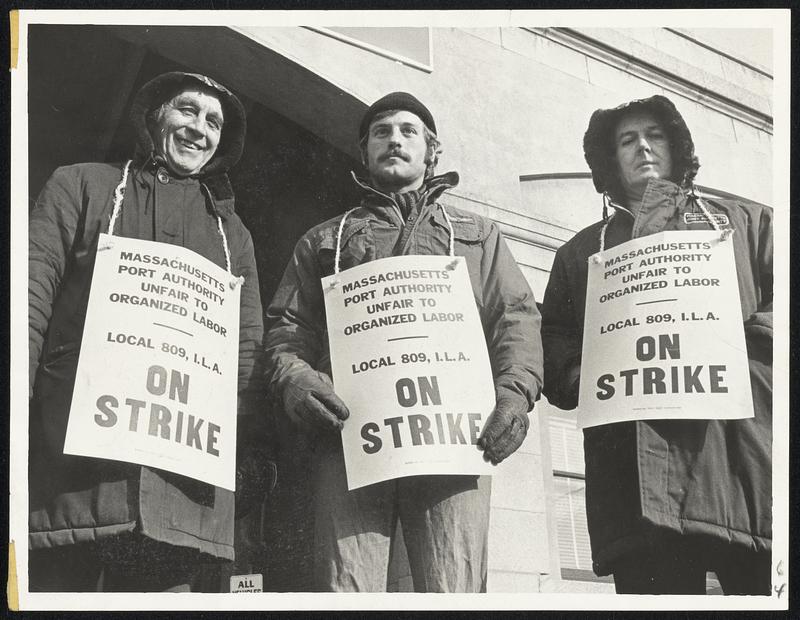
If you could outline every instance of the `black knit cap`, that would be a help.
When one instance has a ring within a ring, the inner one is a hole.
[[[186,88],[201,86],[212,90],[218,95],[223,110],[224,122],[220,143],[213,157],[201,171],[204,176],[226,172],[237,163],[242,154],[246,132],[246,117],[243,105],[236,95],[224,86],[212,79],[202,74],[180,72],[169,72],[157,76],[142,86],[136,95],[131,107],[130,118],[137,135],[138,146],[146,158],[153,151],[153,142],[147,127],[147,114]]]
[[[436,133],[436,127],[432,116],[428,108],[421,103],[416,97],[406,92],[399,91],[393,92],[375,101],[367,110],[362,119],[359,130],[359,139],[363,139],[367,134],[371,123],[375,116],[381,112],[392,110],[402,110],[410,112],[418,116],[431,132]]]
[[[694,144],[688,127],[672,101],[662,95],[655,95],[646,99],[634,100],[611,109],[598,109],[591,116],[588,128],[584,136],[583,145],[585,159],[591,170],[595,189],[600,193],[607,193],[617,200],[623,200],[623,191],[619,177],[615,151],[614,134],[619,122],[628,114],[644,112],[650,114],[661,124],[669,139],[672,164],[672,181],[684,188],[688,188],[692,183],[700,166],[699,161],[694,152]]]

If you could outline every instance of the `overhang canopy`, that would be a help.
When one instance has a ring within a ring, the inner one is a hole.
[[[218,80],[235,91],[271,109],[310,131],[339,150],[356,159],[360,159],[357,141],[358,124],[368,105],[339,87],[269,47],[264,43],[227,27],[217,26],[198,27],[164,26],[108,26],[109,30],[124,40],[141,46]]]

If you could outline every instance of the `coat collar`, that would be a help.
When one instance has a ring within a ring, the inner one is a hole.
[[[431,177],[425,181],[421,189],[422,193],[422,204],[427,204],[436,200],[446,191],[458,185],[460,178],[458,172],[451,171],[443,174]],[[355,183],[365,191],[365,199],[362,203],[368,202],[372,203],[367,199],[376,197],[391,206],[397,207],[394,200],[387,194],[373,187],[368,180],[358,177],[355,173],[351,171],[351,175]]]
[[[615,218],[617,226],[630,229],[630,238],[637,238],[668,230],[694,230],[698,225],[713,228],[697,203],[698,198],[670,181],[659,179],[651,179],[646,187],[641,203],[635,212],[614,202],[610,203],[615,209],[615,216],[622,214],[620,219]],[[719,211],[712,201],[705,199],[703,203],[711,214],[717,214]],[[701,214],[688,221],[686,213]]]
[[[215,214],[226,220],[235,213],[235,196],[227,174],[217,174],[203,178],[197,177],[175,178],[179,182],[197,182],[203,190],[210,204],[209,205]],[[162,168],[169,174],[169,170],[152,155],[139,164],[139,174],[155,175],[158,169]]]

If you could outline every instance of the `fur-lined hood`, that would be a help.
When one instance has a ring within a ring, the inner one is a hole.
[[[238,162],[242,154],[246,133],[246,115],[241,101],[228,89],[211,78],[200,74],[180,72],[170,72],[159,75],[145,84],[137,93],[131,107],[130,120],[136,133],[137,141],[135,159],[142,163],[154,157],[154,143],[148,128],[148,115],[156,108],[186,87],[199,86],[212,89],[218,94],[223,109],[224,123],[220,143],[213,157],[196,176],[201,179],[210,187],[222,190],[220,198],[232,196],[226,173]]]
[[[591,169],[594,186],[599,193],[608,193],[614,200],[623,201],[623,196],[614,149],[614,131],[624,116],[637,112],[645,112],[651,114],[661,123],[669,138],[673,169],[671,181],[687,190],[692,184],[700,165],[697,157],[694,152],[694,144],[688,127],[672,101],[662,95],[656,95],[649,98],[631,101],[611,109],[598,109],[592,114],[583,142],[585,160]]]

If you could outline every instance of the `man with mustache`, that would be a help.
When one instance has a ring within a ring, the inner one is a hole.
[[[264,423],[260,359],[263,334],[262,308],[251,236],[234,210],[234,196],[226,173],[242,155],[246,129],[245,112],[237,96],[216,81],[199,74],[175,72],[158,75],[142,87],[133,100],[130,118],[138,139],[132,159],[125,164],[83,163],[56,169],[30,213],[29,238],[30,444],[29,582],[31,591],[188,591],[202,563],[234,559],[234,520],[257,504],[273,486],[275,474]],[[238,346],[238,409],[227,413],[238,420],[236,493],[189,478],[147,466],[62,454],[99,236],[111,226],[113,235],[187,247],[243,279],[240,301],[240,332]]]
[[[348,407],[333,391],[321,278],[333,273],[336,259],[344,269],[385,257],[410,254],[447,256],[452,233],[456,255],[465,256],[487,341],[494,377],[497,404],[477,443],[485,458],[496,464],[509,456],[522,444],[529,425],[528,414],[538,396],[542,379],[539,316],[532,292],[504,242],[496,224],[473,213],[439,204],[439,195],[459,182],[457,172],[434,176],[440,146],[432,113],[409,93],[394,92],[370,105],[360,125],[360,147],[369,180],[354,179],[365,193],[360,205],[350,212],[339,236],[342,215],[313,228],[301,238],[267,313],[269,328],[266,340],[268,389],[288,418],[314,436],[312,463],[315,512],[314,581],[318,591],[385,591],[389,558],[398,519],[401,524],[415,591],[480,592],[486,588],[490,478],[473,476],[415,476],[391,480],[348,491],[339,430],[347,423]]]

